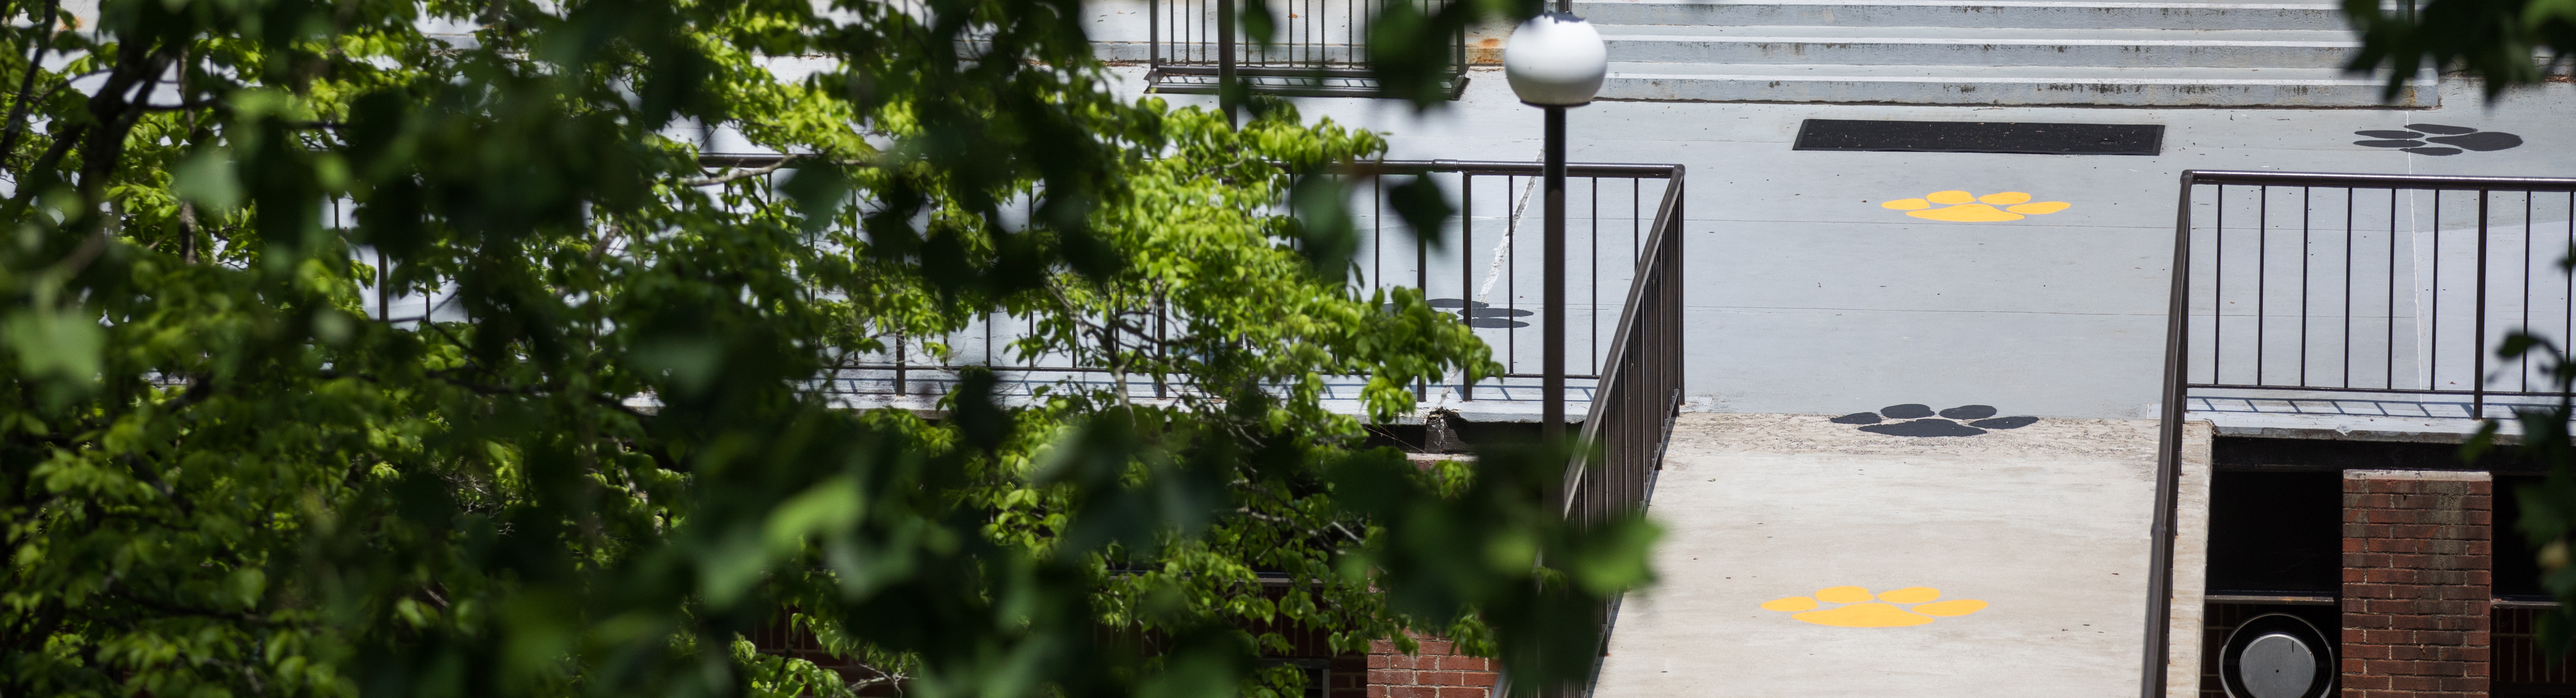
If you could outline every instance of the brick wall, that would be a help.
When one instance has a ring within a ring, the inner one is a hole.
[[[2491,477],[2484,472],[2346,470],[2345,474],[2340,687],[2345,698],[2463,698],[2486,695],[2490,687]]]
[[[1456,654],[1451,642],[1431,637],[1417,637],[1419,652],[1411,656],[1400,653],[1391,640],[1376,640],[1368,657],[1367,698],[1485,698],[1498,679],[1495,663],[1486,658]]]

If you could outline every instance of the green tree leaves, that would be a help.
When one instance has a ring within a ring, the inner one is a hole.
[[[1294,689],[1294,672],[1258,669],[1260,652],[1286,644],[1266,623],[1325,630],[1344,651],[1409,629],[1532,638],[1640,578],[1637,529],[1565,526],[1544,507],[1543,469],[1395,484],[1401,504],[1353,508],[1377,483],[1330,476],[1362,443],[1358,420],[1322,408],[1322,375],[1364,375],[1373,419],[1409,412],[1416,380],[1494,369],[1474,335],[1409,289],[1365,297],[1337,281],[1353,240],[1335,172],[1383,154],[1383,141],[1270,104],[1239,130],[1212,113],[1113,97],[1069,2],[933,0],[919,5],[587,0],[572,3],[249,0],[109,0],[97,32],[53,32],[49,8],[14,5],[13,37],[71,58],[33,69],[28,126],[0,154],[12,167],[0,267],[0,537],[11,565],[0,588],[0,693],[319,696],[842,695],[871,680],[935,698],[1263,693]],[[996,361],[1079,355],[1117,379],[1018,391],[985,369],[937,377],[939,411],[861,410],[833,389],[891,347],[955,358],[943,338],[1004,315],[1034,327]],[[722,128],[795,159],[772,171],[700,169],[691,127]],[[759,654],[742,639],[786,624],[843,667]],[[1458,570],[1426,530],[1504,541]],[[1435,228],[1446,206],[1416,183],[1406,214]],[[31,50],[0,58],[0,72],[23,76]]]
[[[2513,85],[2541,82],[2564,58],[2576,54],[2576,3],[2563,0],[2410,0],[2393,8],[2371,0],[2344,0],[2342,9],[2361,35],[2362,47],[2349,66],[2355,70],[2393,70],[2387,92],[2390,99],[2423,68],[2442,72],[2465,71],[2480,78],[2490,99]],[[2545,50],[2549,58],[2535,58]]]

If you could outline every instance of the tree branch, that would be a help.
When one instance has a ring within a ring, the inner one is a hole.
[[[265,627],[275,626],[277,623],[254,614],[243,612],[227,612],[183,606],[137,596],[120,589],[114,589],[109,594],[134,604],[167,614],[194,616],[245,623]]]
[[[46,0],[41,16],[37,18],[36,36],[29,54],[28,65],[16,94],[13,106],[7,118],[5,135],[0,135],[0,159],[13,152],[24,125],[24,119],[30,107],[30,95],[41,66],[41,61],[58,25],[57,14],[59,0]]]
[[[792,155],[783,157],[778,161],[767,166],[745,169],[736,169],[721,175],[680,179],[679,185],[693,187],[716,185],[770,174],[808,157]]]

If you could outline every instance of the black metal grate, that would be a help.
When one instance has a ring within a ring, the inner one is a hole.
[[[1795,142],[1794,150],[2008,153],[2021,154],[2159,155],[2164,126],[2151,124],[2097,124],[1897,121],[1810,119],[1804,121]]]

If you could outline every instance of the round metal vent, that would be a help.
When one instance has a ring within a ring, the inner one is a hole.
[[[2322,698],[2332,693],[2337,670],[2333,645],[2313,625],[2295,616],[2275,613],[2249,619],[2232,630],[2220,651],[2221,681],[2229,698]]]

